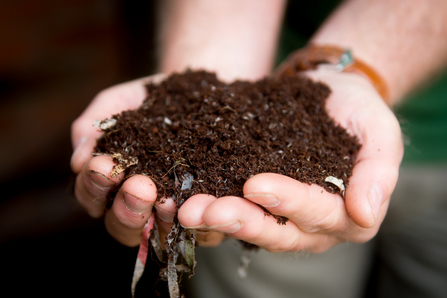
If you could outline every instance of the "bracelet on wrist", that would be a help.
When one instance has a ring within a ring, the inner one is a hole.
[[[294,52],[278,67],[276,74],[279,75],[292,75],[298,72],[315,69],[321,64],[330,64],[334,66],[334,70],[341,72],[346,72],[357,73],[368,78],[377,91],[381,96],[387,105],[390,105],[388,89],[384,79],[371,67],[360,60],[353,57],[351,51],[335,46],[322,46],[310,45]]]

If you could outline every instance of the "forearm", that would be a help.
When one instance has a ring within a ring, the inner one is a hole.
[[[159,71],[166,73],[184,70],[189,67],[195,69],[199,68],[218,72],[219,77],[224,80],[245,79],[258,79],[270,73],[273,65],[276,47],[284,9],[285,1],[235,0],[172,0],[163,2],[160,35],[159,60]]]
[[[311,40],[314,44],[327,45],[337,45],[343,47],[350,48],[355,56],[370,65],[385,79],[390,92],[391,102],[395,103],[417,86],[447,65],[447,0],[399,0],[395,1],[383,0],[368,1],[356,0],[348,0],[341,5],[326,21]]]

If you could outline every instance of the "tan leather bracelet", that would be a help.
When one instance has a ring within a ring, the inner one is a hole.
[[[316,69],[319,64],[330,64],[334,65],[336,70],[340,71],[356,73],[363,75],[368,78],[386,103],[390,106],[388,89],[384,79],[372,68],[363,62],[357,59],[354,59],[350,51],[334,46],[323,46],[309,45],[309,46],[294,52],[279,66],[276,72],[276,75],[292,75],[298,72],[307,70]]]

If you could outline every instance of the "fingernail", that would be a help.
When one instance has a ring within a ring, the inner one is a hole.
[[[89,174],[91,180],[94,185],[103,190],[108,189],[115,185],[115,182],[112,181],[102,174],[91,170]]]
[[[376,221],[382,204],[383,199],[383,195],[380,187],[376,185],[372,185],[370,188],[368,195],[368,199],[369,199],[374,217],[374,221]]]
[[[123,195],[123,200],[126,208],[133,213],[138,214],[140,214],[149,210],[152,208],[153,204],[143,200],[137,197],[126,192],[124,192]]]
[[[280,203],[279,199],[275,196],[270,194],[258,193],[260,194],[248,194],[244,195],[244,197],[255,203],[256,203],[264,207],[275,207],[279,205]]]
[[[175,215],[174,213],[167,211],[159,207],[155,206],[157,213],[158,218],[164,222],[168,223],[172,223]]]
[[[222,225],[218,225],[209,227],[210,230],[214,230],[225,233],[234,233],[240,230],[241,226],[241,223],[238,221],[234,221],[236,222],[232,222]]]

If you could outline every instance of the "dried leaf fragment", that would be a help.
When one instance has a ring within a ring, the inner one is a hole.
[[[182,230],[180,237],[181,240],[178,245],[179,245],[180,252],[185,260],[186,262],[187,267],[189,268],[188,272],[190,273],[190,277],[195,274],[194,273],[196,264],[195,257],[196,230],[193,230],[187,229],[183,231]]]
[[[179,283],[176,265],[179,253],[178,250],[177,238],[180,234],[181,225],[175,220],[170,232],[166,238],[166,249],[168,256],[168,260],[166,269],[167,271],[167,278],[170,298],[178,298],[180,293],[179,288]]]
[[[129,156],[127,159],[122,156],[122,154],[118,153],[114,153],[110,156],[114,159],[118,159],[118,164],[112,167],[111,176],[112,178],[118,175],[122,172],[127,168],[133,165],[139,164],[138,163],[138,158],[136,157]]]
[[[160,240],[159,232],[157,223],[155,221],[153,229],[150,235],[150,241],[157,257],[160,262],[165,262],[165,260],[162,247]]]

